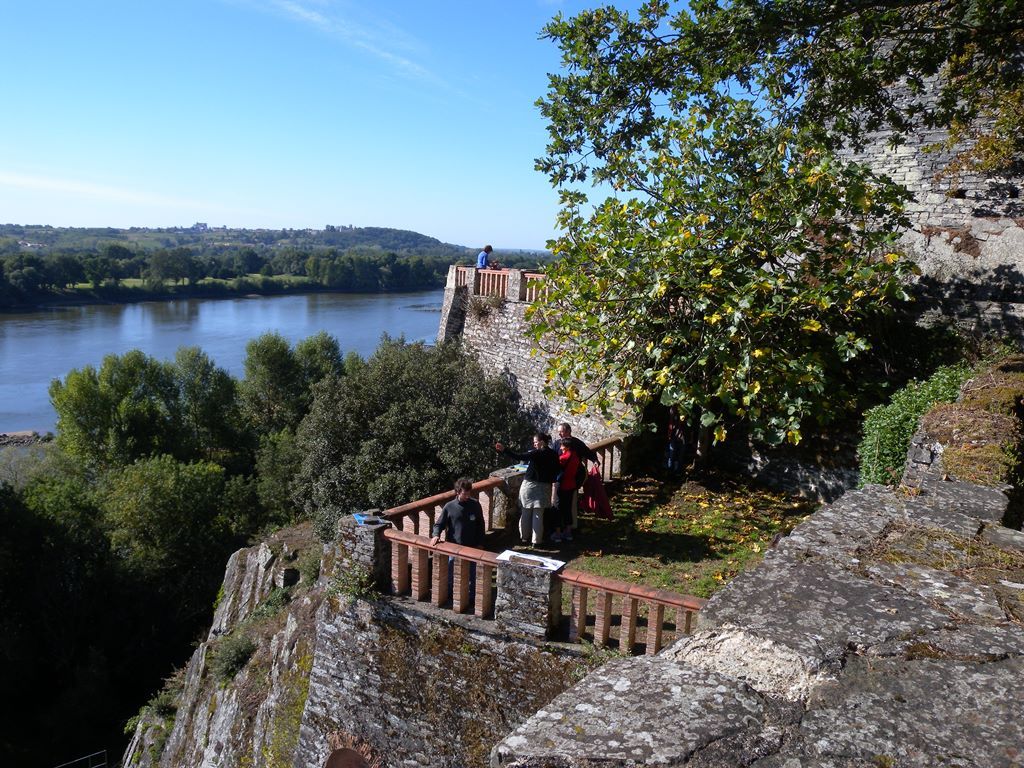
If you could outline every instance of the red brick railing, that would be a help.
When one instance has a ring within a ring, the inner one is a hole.
[[[483,296],[506,297],[508,286],[509,273],[507,270],[477,269],[477,276],[478,282],[476,290],[476,295]]]
[[[474,267],[452,266],[454,278],[449,274],[449,287],[468,288],[470,296],[495,297],[511,301],[532,302],[546,299],[548,287],[544,273],[510,269],[478,269]]]
[[[386,510],[381,516],[391,522],[397,530],[428,536],[443,506],[455,498],[454,489]],[[474,495],[480,503],[484,513],[485,531],[490,531],[495,528],[493,516],[495,490],[503,484],[504,480],[500,478],[488,478],[473,484]]]
[[[589,616],[593,616],[592,642],[596,646],[605,647],[614,639],[620,652],[634,654],[639,643],[647,654],[656,654],[665,644],[667,631],[672,639],[692,632],[694,618],[706,601],[695,597],[623,582],[575,570],[566,569],[555,576],[571,590],[571,614],[569,632],[569,641],[582,641],[586,636]],[[638,630],[642,626],[644,632],[638,638]]]
[[[545,275],[541,273],[523,273],[523,279],[525,282],[525,300],[532,303],[539,300],[543,300],[547,297],[548,287]]]
[[[428,601],[439,607],[447,603],[449,592],[447,558],[453,558],[452,610],[457,613],[469,612],[481,618],[491,618],[495,596],[494,576],[497,564],[497,555],[488,551],[446,543],[430,544],[430,538],[390,528],[383,533],[392,545],[392,593],[399,595],[411,595],[413,599],[423,602]],[[474,596],[469,594],[470,564],[476,564],[476,588]],[[431,556],[438,567],[431,567]]]
[[[489,551],[447,543],[430,544],[430,533],[442,507],[454,498],[453,490],[387,510],[381,515],[395,526],[382,532],[391,545],[391,592],[439,607],[447,606],[451,594],[451,610],[491,620],[497,596],[496,575],[499,556]],[[656,653],[669,641],[692,631],[694,618],[705,602],[699,598],[627,583],[568,569],[552,576],[572,599],[567,639],[576,642],[589,638],[597,646],[616,645],[622,653]],[[495,530],[495,495],[506,480],[494,476],[474,484],[473,489],[485,512],[485,530]],[[603,478],[608,481],[618,469],[622,444],[621,438],[610,438],[590,445],[600,457]],[[476,590],[470,595],[470,566],[476,567]],[[554,620],[555,626],[563,623],[560,603]],[[452,584],[449,584],[449,557],[452,562]]]

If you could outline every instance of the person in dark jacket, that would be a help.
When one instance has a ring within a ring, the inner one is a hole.
[[[454,483],[455,498],[444,506],[432,530],[431,545],[437,545],[443,532],[447,542],[470,547],[481,547],[484,541],[485,529],[482,507],[477,500],[471,497],[473,481],[466,477],[461,477]],[[471,562],[469,572],[469,589],[471,595],[475,594],[476,584],[476,564]],[[454,586],[453,582],[454,558],[449,556],[448,567],[450,589]]]
[[[454,489],[457,497],[445,505],[432,530],[431,545],[437,545],[443,532],[447,542],[472,547],[480,547],[483,543],[485,531],[482,508],[478,501],[471,497],[473,481],[465,476],[455,481]]]
[[[545,509],[549,507],[552,499],[552,485],[560,471],[558,456],[550,446],[551,436],[539,431],[533,437],[533,449],[523,453],[514,452],[500,442],[495,445],[496,451],[528,463],[519,494],[520,520],[520,538],[523,543],[532,543],[535,548],[543,543],[543,525]]]

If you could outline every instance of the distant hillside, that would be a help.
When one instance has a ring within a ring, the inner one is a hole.
[[[50,303],[139,300],[323,290],[358,292],[407,291],[443,287],[450,264],[473,264],[478,249],[447,243],[412,231],[377,227],[328,226],[324,229],[279,230],[211,228],[199,222],[190,228],[71,228],[44,226],[0,225],[0,309]],[[502,264],[537,269],[552,258],[546,251],[496,251]]]
[[[449,243],[412,231],[379,227],[328,226],[324,229],[252,229],[212,228],[200,223],[187,228],[81,228],[4,224],[0,228],[0,252],[29,249],[45,252],[53,249],[77,251],[99,250],[110,244],[119,244],[134,249],[153,249],[187,247],[205,251],[236,247],[265,248],[290,247],[304,249],[323,247],[346,249],[357,247],[369,247],[391,252],[439,255],[445,253],[460,256],[474,249]]]

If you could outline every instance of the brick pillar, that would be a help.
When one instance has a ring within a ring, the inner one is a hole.
[[[385,594],[390,593],[391,583],[391,545],[384,535],[384,531],[390,524],[386,523],[360,524],[351,516],[345,516],[339,520],[337,530],[341,559],[340,566],[347,568],[359,568],[367,573],[374,587]],[[371,510],[368,515],[373,514],[379,510]]]
[[[561,618],[561,581],[555,577],[557,573],[544,568],[504,561],[498,563],[497,582],[497,599],[495,605],[495,621],[499,630],[516,635],[523,635],[543,639],[550,638],[558,628]]]

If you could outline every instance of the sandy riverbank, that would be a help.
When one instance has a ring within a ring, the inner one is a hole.
[[[47,440],[48,436],[39,433],[34,431],[24,430],[26,431],[0,432],[0,447],[9,446],[25,446],[30,445]]]

